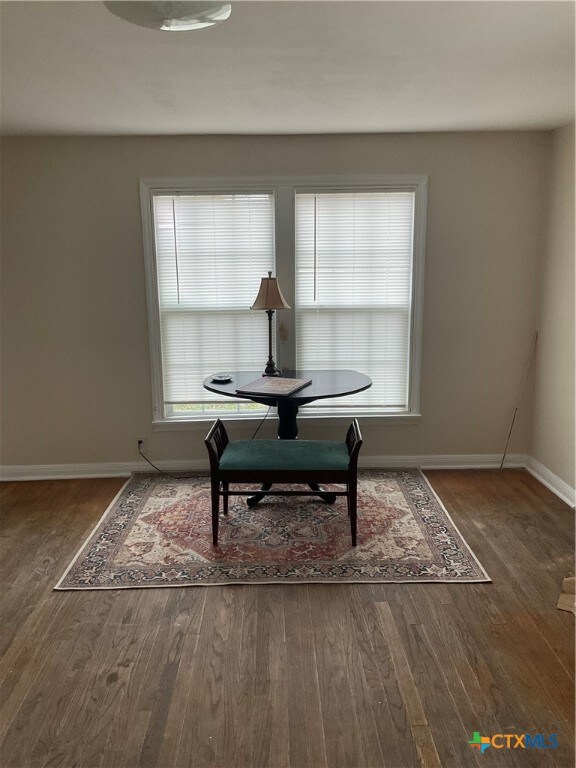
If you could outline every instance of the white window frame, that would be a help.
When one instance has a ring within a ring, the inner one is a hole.
[[[294,257],[295,223],[294,201],[296,192],[341,191],[411,191],[415,193],[411,332],[410,339],[408,407],[402,411],[376,414],[371,410],[365,414],[355,408],[319,415],[314,413],[314,409],[300,411],[299,418],[339,422],[352,416],[365,416],[364,422],[414,424],[420,419],[421,360],[427,196],[428,175],[389,175],[282,177],[189,178],[141,179],[140,188],[149,331],[154,427],[162,429],[191,429],[196,425],[202,428],[215,417],[205,414],[188,418],[168,418],[164,413],[160,324],[155,257],[153,218],[153,198],[155,194],[190,194],[196,192],[219,194],[273,190],[276,198],[275,225],[276,273],[287,301],[293,308],[295,275]],[[294,311],[284,310],[281,319],[287,331],[287,343],[275,338],[283,367],[293,369],[295,362],[295,324]],[[261,414],[231,413],[225,417],[248,421],[261,418]],[[263,350],[263,361],[268,351]]]

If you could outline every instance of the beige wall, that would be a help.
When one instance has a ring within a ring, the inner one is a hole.
[[[571,487],[575,487],[575,462],[574,443],[575,421],[575,239],[575,178],[574,123],[553,133],[547,236],[540,277],[540,307],[538,325],[539,333],[536,359],[534,389],[533,430],[530,453],[534,458]]]
[[[416,426],[365,424],[363,456],[402,455],[495,454],[503,450],[526,357],[537,320],[538,269],[544,242],[545,198],[543,190],[549,167],[550,133],[492,133],[273,137],[5,138],[2,144],[2,361],[3,365],[2,464],[25,465],[135,461],[135,437],[146,435],[149,454],[157,460],[206,458],[201,431],[154,432],[151,427],[151,394],[139,192],[139,177],[211,175],[429,173],[422,379],[422,421]],[[529,414],[520,413],[510,451],[523,453],[529,449]],[[304,423],[300,432],[305,437],[319,427]],[[338,434],[336,427],[321,430],[326,437]]]

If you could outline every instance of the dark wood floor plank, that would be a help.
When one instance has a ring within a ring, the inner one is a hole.
[[[145,768],[154,768],[160,764],[160,753],[164,742],[170,738],[177,739],[179,734],[169,729],[169,720],[170,708],[180,676],[187,673],[181,666],[184,648],[187,642],[197,643],[207,590],[202,588],[198,590],[158,590],[166,593],[167,599],[159,625],[159,635],[150,652],[141,684],[136,693],[136,700],[132,703],[131,711],[147,713],[147,724],[139,755],[138,766]],[[129,721],[125,725],[129,729]]]
[[[79,763],[88,766],[103,766],[106,754],[122,743],[133,716],[133,703],[138,693],[140,681],[145,673],[148,657],[157,639],[160,628],[158,624],[142,625],[118,624],[111,630],[106,647],[100,657],[98,674],[90,678],[86,676],[84,682],[78,686],[79,691],[84,689],[87,695],[75,698],[74,713],[79,712],[72,719],[74,730],[78,729],[84,736]]]
[[[372,602],[366,602],[362,600],[363,585],[353,587],[351,596],[352,600],[351,611],[353,621],[354,641],[359,653],[367,701],[365,713],[358,713],[358,718],[369,718],[371,713],[382,758],[380,763],[373,761],[374,765],[391,766],[414,765],[418,763],[417,748],[400,688],[390,650],[380,622]]]
[[[313,633],[313,623],[316,619],[311,616],[306,586],[297,586],[286,588],[284,593],[285,601],[284,609],[286,638],[286,659],[289,672],[287,683],[290,766],[327,768],[328,764],[323,724],[323,716]]]
[[[493,698],[485,698],[485,692],[478,680],[471,662],[470,647],[473,641],[469,634],[464,636],[458,634],[453,622],[453,606],[441,603],[439,593],[432,592],[423,585],[413,585],[407,597],[411,600],[420,619],[422,630],[425,634],[426,646],[435,659],[437,674],[443,675],[448,694],[453,703],[454,710],[463,727],[462,732],[463,740],[470,737],[481,721],[487,730],[494,733],[500,732],[500,724],[495,715]],[[501,761],[503,765],[514,766],[514,761],[510,754],[504,753]]]
[[[24,635],[22,648],[28,653],[29,663],[24,667],[9,696],[3,704],[0,716],[3,728],[13,727],[17,732],[21,721],[28,727],[33,723],[32,732],[37,736],[48,710],[46,702],[57,709],[55,700],[60,696],[65,704],[66,695],[60,695],[60,687],[75,683],[85,671],[91,676],[93,667],[98,665],[99,645],[106,634],[107,627],[101,616],[108,614],[95,614],[95,620],[91,620],[83,610],[74,615],[68,615],[68,623],[63,615],[66,611],[58,613],[61,623],[53,622],[48,610],[42,609],[47,629],[43,643],[38,644],[38,636]],[[114,605],[118,593],[108,593],[97,601],[109,607]],[[34,714],[35,704],[39,704],[38,719]]]
[[[366,681],[366,657],[369,652],[366,643],[366,638],[362,638],[361,627],[356,624],[354,606],[353,602],[355,590],[348,588],[343,599],[342,609],[339,613],[345,666],[348,671],[348,675],[350,687],[350,699],[354,710],[357,727],[366,766],[385,765],[382,747],[378,734],[376,720],[379,716],[378,706],[374,706],[373,692]]]
[[[252,764],[263,767],[274,766],[285,768],[290,765],[287,688],[289,671],[287,665],[286,652],[284,605],[284,587],[280,585],[263,585],[254,590],[257,597],[256,619],[257,625],[255,644],[255,691],[252,712],[252,741],[251,754]]]
[[[309,586],[308,591],[312,621],[315,657],[319,688],[326,753],[329,766],[366,766],[366,758],[362,746],[357,717],[353,704],[353,689],[352,672],[358,664],[358,656],[349,664],[346,655],[344,639],[343,616],[348,609],[347,587],[338,586],[334,589],[330,586],[319,584]]]
[[[202,620],[193,658],[187,669],[183,671],[183,678],[188,688],[188,696],[184,709],[180,714],[182,726],[174,765],[198,768],[202,766],[215,766],[217,753],[227,738],[227,730],[234,726],[226,720],[226,703],[224,697],[224,676],[226,668],[226,657],[231,644],[233,622],[232,613],[237,616],[238,591],[230,587],[215,587],[208,590]]]
[[[94,665],[84,666],[80,676],[70,680],[64,690],[60,689],[62,699],[69,704],[65,715],[50,718],[46,732],[41,734],[44,748],[49,745],[51,751],[57,750],[59,744],[74,740],[78,731],[84,734],[80,759],[86,765],[102,765],[106,754],[122,744],[133,720],[134,708],[141,686],[145,680],[150,656],[161,632],[165,635],[158,618],[168,597],[166,592],[155,590],[144,601],[140,595],[133,597],[125,590],[119,593],[106,617],[105,630],[94,644]],[[96,667],[99,674],[93,674]]]
[[[121,743],[116,745],[110,744],[104,754],[102,764],[103,768],[128,768],[128,766],[136,768],[138,764],[134,756],[139,755],[149,729],[150,717],[150,712],[142,711],[135,711],[131,709],[126,713],[130,720],[130,726],[128,730],[124,732],[124,737]],[[49,768],[48,764],[42,768]],[[157,766],[164,765],[159,762]]]
[[[419,761],[419,765],[423,768],[442,768],[442,766],[429,725],[412,725],[411,730],[417,749]],[[402,764],[403,763],[396,764],[398,768],[404,765],[417,765],[416,760],[412,763]]]
[[[399,675],[402,689],[410,692],[416,716],[412,724],[420,726],[428,725],[442,765],[448,767],[457,768],[464,764],[472,766],[477,765],[474,753],[470,754],[465,740],[466,735],[453,702],[450,697],[443,670],[439,670],[428,640],[421,624],[400,623],[398,615],[394,616],[388,603],[379,603],[378,609],[385,625],[387,634],[392,640],[391,645],[394,663]]]
[[[527,674],[522,654],[511,654],[498,643],[498,636],[493,629],[500,630],[501,626],[470,622],[469,617],[470,612],[465,595],[460,593],[461,605],[455,605],[452,617],[454,625],[463,633],[473,639],[469,647],[476,649],[470,659],[470,664],[477,672],[477,677],[488,698],[493,696],[493,703],[490,710],[499,721],[502,733],[515,733],[562,732],[561,744],[562,749],[548,755],[546,765],[562,766],[572,764],[574,755],[573,748],[574,731],[570,724],[571,735],[562,731],[560,720],[551,723],[545,714],[550,704],[539,683]],[[544,757],[536,750],[524,750],[520,756],[516,755],[517,762],[532,766],[540,766]],[[539,674],[544,674],[549,662],[543,657]],[[570,718],[563,723],[574,722]]]
[[[230,632],[225,653],[222,684],[224,731],[216,752],[216,764],[227,765],[231,768],[246,768],[252,764],[252,755],[257,662],[256,653],[257,615],[256,611],[258,591],[246,586],[231,587],[235,599],[230,615]]]
[[[198,648],[207,604],[209,589],[204,592],[198,633],[185,633],[181,650],[179,672],[175,679],[168,711],[164,734],[159,749],[157,766],[184,766],[191,765],[188,760],[181,756],[185,749],[181,745],[191,727],[189,709],[189,699],[196,686],[196,681],[192,674],[198,658]],[[139,759],[134,766],[139,765],[140,759],[147,762],[147,755],[138,754]],[[129,752],[125,758],[131,758]]]
[[[87,729],[91,723],[85,717],[89,709],[89,698],[96,669],[100,668],[100,657],[103,653],[102,638],[105,634],[105,625],[84,626],[76,636],[55,639],[44,645],[42,658],[37,658],[34,667],[38,672],[27,686],[21,702],[14,715],[13,721],[0,749],[11,765],[17,766],[24,763],[26,753],[31,765],[42,765],[54,749],[54,742],[58,743],[57,750],[62,750],[76,758],[83,747]],[[82,743],[77,740],[78,732],[84,733]],[[20,734],[26,734],[27,738],[23,740]],[[104,645],[108,648],[108,637]]]
[[[398,631],[393,614],[387,602],[379,602],[376,607],[376,611],[382,630],[391,653],[391,656],[402,697],[405,703],[410,725],[418,725],[425,726],[429,724],[412,672],[403,642]]]

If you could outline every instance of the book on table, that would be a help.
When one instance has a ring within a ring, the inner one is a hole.
[[[281,377],[264,376],[248,384],[236,389],[238,394],[254,395],[288,396],[302,389],[311,383],[312,379],[305,379]]]

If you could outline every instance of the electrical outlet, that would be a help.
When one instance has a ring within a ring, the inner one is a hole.
[[[145,438],[143,437],[138,437],[137,440],[137,448],[138,452],[145,452]]]

